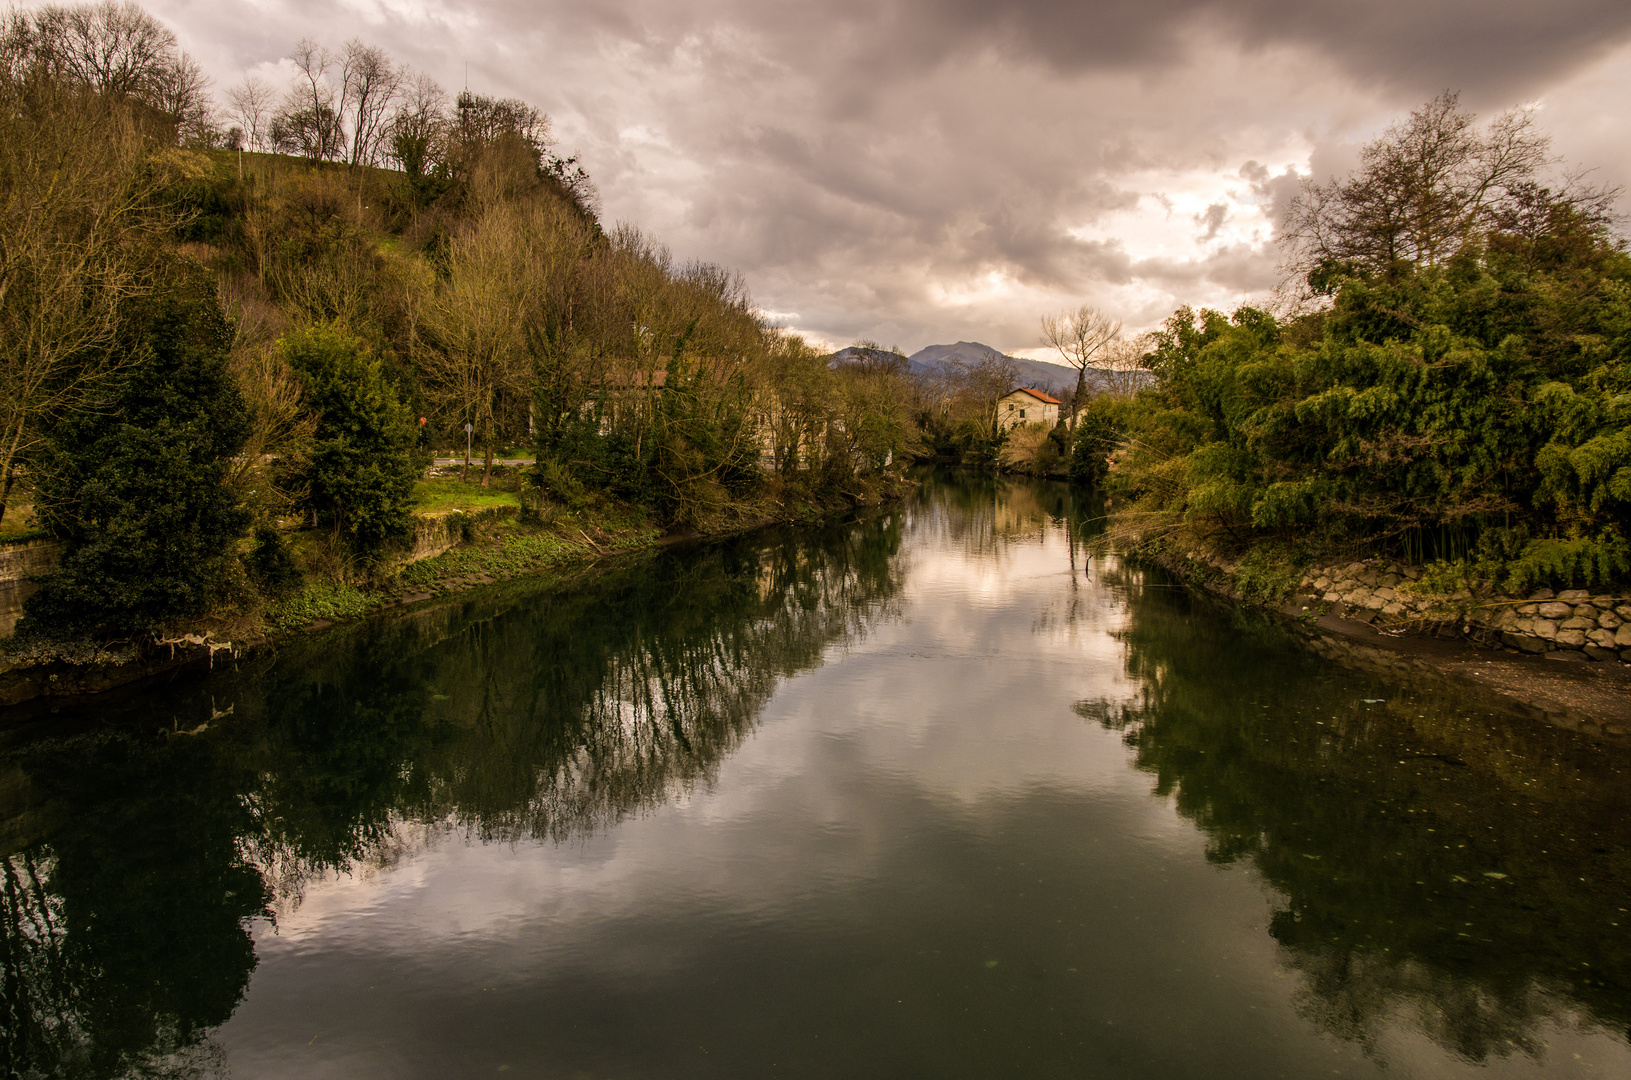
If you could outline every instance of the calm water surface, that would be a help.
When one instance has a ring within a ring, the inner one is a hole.
[[[853,524],[674,550],[562,582],[539,583],[304,641],[257,667],[10,731],[0,783],[0,852],[5,853],[0,1022],[8,1076],[423,1077],[1631,1077],[1630,771],[1623,750],[1505,713],[1440,685],[1403,685],[1309,657],[1283,629],[1198,600],[1087,550],[1092,515],[1066,487],[941,475],[908,504]]]

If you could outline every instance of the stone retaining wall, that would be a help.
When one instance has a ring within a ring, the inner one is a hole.
[[[45,573],[54,565],[61,554],[63,545],[56,540],[37,540],[28,542],[0,546],[0,638],[10,636],[20,616],[24,599],[36,589],[30,577]]]
[[[468,510],[457,509],[428,514],[416,514],[411,518],[406,550],[395,562],[397,566],[404,566],[442,554],[461,542],[468,530],[484,523],[507,520],[517,516],[520,508],[513,506],[500,506]]]
[[[1368,560],[1310,570],[1301,583],[1302,603],[1327,605],[1332,613],[1397,628],[1447,629],[1516,651],[1554,654],[1560,659],[1631,662],[1631,597],[1592,593],[1588,590],[1539,590],[1526,597],[1475,597],[1465,589],[1447,595],[1430,593],[1420,585],[1423,569],[1382,560]]]

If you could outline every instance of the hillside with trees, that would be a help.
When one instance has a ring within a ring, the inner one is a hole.
[[[714,265],[676,261],[658,241],[629,226],[602,223],[590,176],[551,139],[549,118],[525,102],[464,92],[454,97],[366,43],[297,42],[290,87],[249,79],[217,97],[169,30],[135,3],[13,9],[0,31],[0,527],[17,527],[18,506],[31,505],[35,528],[65,541],[63,561],[30,601],[18,635],[154,635],[210,612],[258,610],[306,580],[367,581],[399,565],[415,484],[434,447],[464,447],[466,427],[482,461],[471,483],[493,484],[498,451],[538,458],[521,479],[522,518],[535,530],[572,517],[577,534],[599,514],[667,529],[718,531],[874,500],[893,488],[912,435],[901,374],[884,368],[832,369],[800,338],[768,327],[737,274]]]

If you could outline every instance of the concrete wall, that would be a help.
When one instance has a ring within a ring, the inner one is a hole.
[[[56,540],[38,540],[17,544],[0,546],[0,637],[9,637],[20,615],[23,601],[36,588],[28,577],[43,573],[51,568],[60,556],[63,545]]]

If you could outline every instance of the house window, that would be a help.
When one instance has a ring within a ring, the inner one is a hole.
[[[1019,418],[1024,419],[1026,415],[1025,410],[1019,410]]]
[[[1010,412],[1014,411],[1016,407],[1014,403],[1009,403],[1007,407]]]

